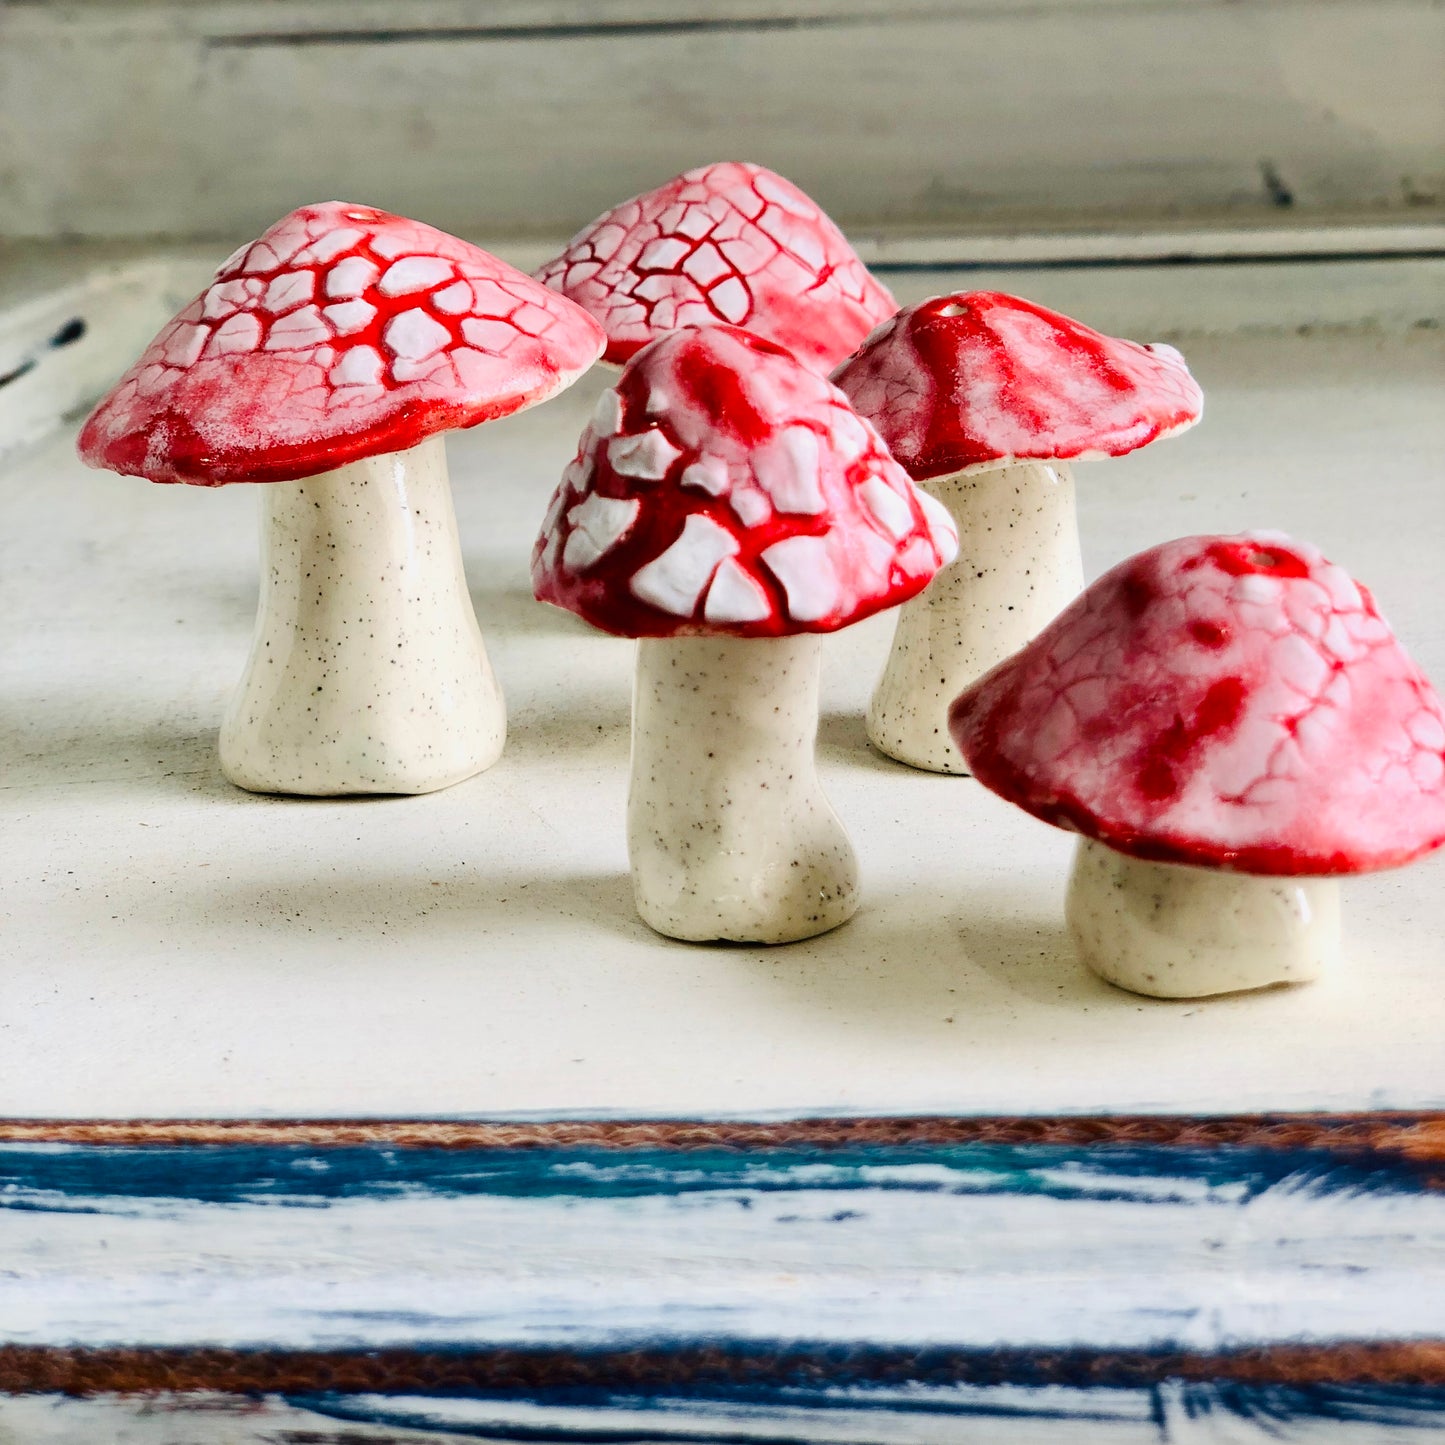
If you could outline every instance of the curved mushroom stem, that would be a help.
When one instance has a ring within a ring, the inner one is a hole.
[[[628,820],[629,853],[637,907],[642,919],[659,932],[681,940],[783,943],[824,933],[851,918],[858,901],[857,864],[853,849],[816,776],[815,751],[821,640],[813,634],[786,638],[753,640],[718,637],[643,639],[638,643]]]
[[[262,585],[255,636],[247,668],[227,711],[219,739],[222,770],[232,782],[251,791],[308,795],[422,793],[445,787],[487,768],[499,757],[505,736],[505,711],[467,592],[447,475],[444,441],[440,434],[407,451],[376,456],[303,481],[263,485]]]
[[[1340,944],[1339,886],[1336,878],[1245,875],[1192,866],[1144,861],[1123,855],[1094,839],[1080,838],[1066,902],[1066,919],[1084,963],[1103,979],[1133,992],[1158,998],[1189,998],[1311,980],[1337,961]]]
[[[917,484],[946,506],[959,528],[960,557],[940,572],[924,592],[901,607],[890,657],[869,704],[867,737],[884,754],[915,767],[941,773],[966,774],[967,768],[950,740],[946,713],[955,696],[981,675],[1025,645],[1080,593],[1083,583],[1071,468],[1065,463],[1026,462],[928,480]]]

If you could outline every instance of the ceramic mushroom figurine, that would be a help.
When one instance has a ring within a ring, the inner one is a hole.
[[[821,635],[915,595],[954,553],[955,539],[947,513],[920,493],[835,388],[779,347],[732,327],[671,332],[636,355],[600,402],[548,510],[532,561],[535,594],[614,634],[638,638],[628,839],[637,910],[653,929],[681,940],[780,943],[816,935],[847,921],[858,903],[854,852],[815,775]]]
[[[960,530],[960,556],[919,599],[901,610],[891,655],[868,708],[867,735],[880,752],[913,766],[937,772],[962,772],[962,760],[947,737],[947,705],[962,688],[1022,646],[1078,594],[1083,582],[1070,461],[1122,455],[1195,424],[1203,397],[1177,350],[1115,339],[1019,298],[987,291],[936,297],[900,312],[837,370],[833,378],[919,485],[946,505]]]
[[[1401,865],[1445,842],[1445,714],[1429,684],[1394,637],[1368,592],[1311,546],[1274,533],[1182,538],[1139,554],[1109,571],[1028,646],[961,694],[951,710],[952,734],[978,781],[1043,820],[1081,833],[1067,904],[1068,923],[1083,959],[1099,976],[1134,992],[1159,997],[1192,997],[1310,979],[1334,962],[1339,950],[1338,876]]]
[[[897,305],[887,290],[873,278],[836,226],[808,196],[778,174],[751,163],[721,162],[693,169],[606,212],[575,236],[563,253],[536,272],[537,278],[587,309],[607,330],[606,362],[619,365],[666,330],[727,324],[741,327],[783,346],[805,363],[825,373],[853,351],[875,325],[893,313]]]
[[[593,365],[604,341],[587,313],[484,251],[420,223],[365,206],[331,203],[298,208],[223,263],[211,285],[166,326],[88,418],[79,437],[79,454],[88,464],[157,481],[212,486],[264,482],[262,587],[253,652],[221,727],[220,760],[227,778],[252,791],[315,795],[428,792],[462,780],[495,762],[505,739],[505,712],[467,592],[448,481],[443,432],[510,414],[553,396]]]

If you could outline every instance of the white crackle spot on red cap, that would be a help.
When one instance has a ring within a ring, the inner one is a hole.
[[[1001,292],[971,292],[935,297],[903,310],[872,334],[832,375],[859,413],[873,423],[896,457],[917,481],[1015,459],[1087,459],[1121,455],[1193,425],[1202,414],[1203,396],[1177,349],[1111,338],[1058,313]]]
[[[605,213],[573,238],[564,252],[537,272],[538,279],[585,307],[603,325],[608,337],[605,359],[619,365],[664,330],[725,324],[737,325],[782,345],[807,364],[826,371],[853,350],[872,327],[896,308],[892,296],[868,271],[831,219],[804,193],[777,174],[750,163],[722,162],[694,169]]]
[[[80,433],[79,452],[88,464],[161,481],[215,485],[238,481],[275,481],[317,474],[369,455],[406,449],[437,432],[504,416],[553,395],[590,367],[604,345],[601,330],[586,312],[496,258],[430,226],[374,209],[335,202],[300,208],[226,261],[211,286],[164,329],[92,413]]]
[[[640,503],[634,499],[610,499],[591,493],[568,512],[568,521],[572,529],[567,539],[565,558],[567,566],[580,570],[591,566],[624,536],[640,512]]]
[[[952,735],[979,781],[1044,820],[1086,834],[1132,856],[1261,874],[1325,875],[1397,866],[1445,842],[1445,717],[1438,697],[1382,619],[1368,593],[1312,547],[1275,533],[1183,538],[1146,551],[1108,572],[1030,644],[961,694],[950,712]]]
[[[661,480],[680,453],[659,428],[652,428],[637,435],[620,435],[613,437],[608,446],[608,458],[615,471],[622,475],[645,481]]]
[[[833,630],[914,596],[957,551],[957,536],[946,512],[921,494],[837,389],[782,349],[741,329],[717,327],[670,333],[638,353],[606,396],[552,500],[533,555],[533,586],[539,599],[567,608],[603,630],[632,637],[712,633],[760,637]]]

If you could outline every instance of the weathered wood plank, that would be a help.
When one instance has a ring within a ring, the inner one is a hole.
[[[1440,226],[1281,227],[1247,237],[1238,231],[1167,231],[1120,233],[871,235],[858,238],[861,249],[903,302],[962,287],[1020,292],[1118,333],[1159,337],[1348,326],[1395,332],[1440,324],[1445,285]],[[218,256],[232,249],[230,240],[217,245],[153,248],[137,242],[91,242],[62,247],[38,241],[0,246],[0,458],[35,441],[103,392],[153,335],[207,280]],[[529,270],[557,251],[562,238],[521,242],[481,237],[481,244]],[[1261,259],[1241,260],[1230,247]]]
[[[608,5],[591,21],[573,4],[471,8],[253,4],[22,6],[0,11],[0,85],[7,133],[0,173],[0,235],[224,235],[252,232],[299,201],[337,195],[371,201],[457,229],[521,233],[567,232],[618,199],[699,161],[730,155],[775,165],[850,224],[954,224],[1027,215],[1039,219],[1226,213],[1242,220],[1279,210],[1413,213],[1445,194],[1445,103],[1437,77],[1445,14],[1426,0],[1330,0],[1237,5],[1215,0],[1063,0],[1013,7],[976,2],[908,4],[895,14],[871,0],[779,6]]]
[[[696,1141],[634,1149],[545,1142],[527,1149],[173,1144],[163,1147],[0,1145],[0,1398],[0,1438],[169,1442],[315,1441],[426,1438],[454,1433],[499,1439],[826,1442],[1248,1441],[1271,1438],[1383,1442],[1445,1421],[1445,1200],[1423,1162],[1372,1149],[1360,1120],[1338,1122],[1359,1141],[1353,1154],[1313,1145],[1331,1121],[1294,1119],[1264,1144],[1208,1141],[1208,1120],[1173,1144],[940,1142],[951,1123],[966,1140],[974,1121],[932,1120],[935,1142],[905,1121],[873,1121],[830,1148],[774,1128],[774,1147],[705,1147]],[[154,1397],[142,1408],[115,1398],[117,1391]]]
[[[480,1150],[582,1148],[607,1151],[668,1150],[682,1154],[699,1151],[888,1149],[972,1146],[1088,1148],[1304,1150],[1347,1159],[1362,1156],[1419,1170],[1421,1180],[1445,1185],[1445,1114],[1389,1112],[1190,1115],[837,1116],[821,1115],[775,1119],[602,1119],[478,1120],[454,1119],[0,1119],[0,1144],[143,1148],[212,1146]]]
[[[575,1445],[853,1445],[1181,1445],[1279,1445],[1418,1445],[1437,1438],[1441,1420],[1439,1392],[1409,1388],[1250,1388],[1223,1381],[1117,1390],[1008,1385],[886,1392],[812,1391],[801,1405],[755,1403],[748,1395],[719,1402],[682,1397],[591,1404],[403,1396],[244,1397],[191,1393],[141,1398],[114,1396],[80,1399],[41,1395],[0,1400],[0,1438],[8,1445],[360,1445],[451,1445],[466,1439]]]
[[[0,1145],[0,1319],[9,1340],[53,1347],[324,1351],[546,1348],[566,1351],[701,1348],[768,1353],[784,1341],[819,1349],[856,1342],[888,1356],[880,1374],[862,1356],[844,1371],[855,1384],[916,1378],[916,1350],[1050,1352],[1078,1349],[1215,1355],[1248,1347],[1445,1338],[1445,1200],[1429,1162],[1375,1151],[1206,1145],[1184,1148],[1100,1142],[1094,1145],[863,1143],[822,1150],[802,1143],[772,1149],[537,1147],[527,1150],[269,1146]]]

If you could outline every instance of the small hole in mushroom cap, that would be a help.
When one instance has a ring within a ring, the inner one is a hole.
[[[1283,578],[1296,578],[1309,576],[1309,564],[1287,548],[1263,544],[1247,540],[1228,540],[1215,543],[1206,549],[1206,554],[1227,573],[1234,576],[1263,573]]]
[[[952,301],[939,308],[937,315],[945,317],[955,317],[969,314],[969,307],[956,301]]]

